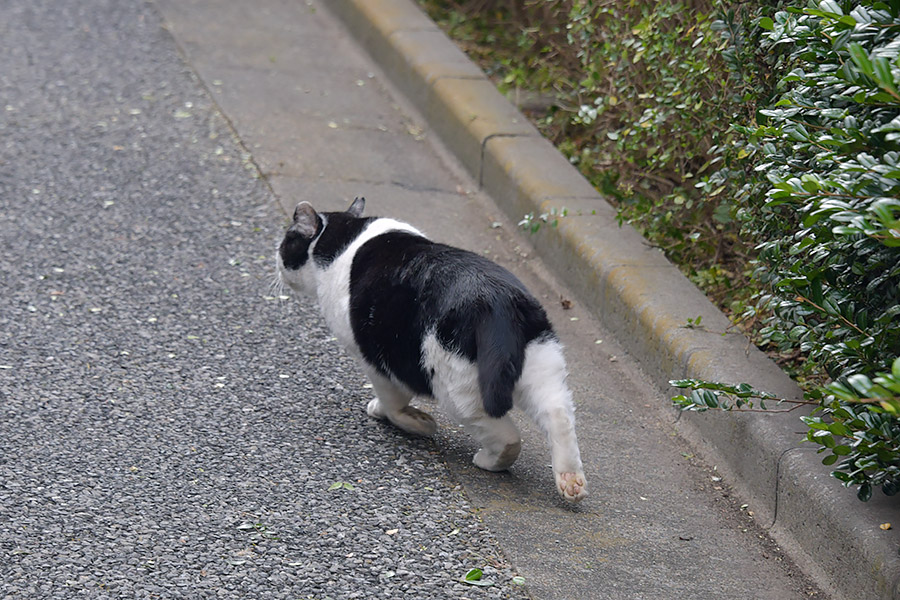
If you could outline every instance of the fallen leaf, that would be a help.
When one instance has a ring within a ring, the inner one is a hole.
[[[483,575],[483,570],[475,568],[468,571],[462,582],[472,585],[483,587],[488,587],[493,585],[493,581],[482,579]]]
[[[891,523],[887,522],[886,523],[882,523],[880,526],[880,529],[885,530],[890,530],[892,527]]]

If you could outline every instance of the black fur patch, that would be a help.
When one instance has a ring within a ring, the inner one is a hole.
[[[313,255],[316,265],[322,268],[326,267],[338,257],[341,253],[365,228],[375,218],[356,218],[351,216],[346,212],[330,212],[323,214],[325,221],[325,227],[313,251]]]
[[[474,253],[437,243],[409,232],[387,232],[365,243],[355,254],[350,275],[350,320],[356,341],[365,359],[384,374],[391,374],[418,394],[431,394],[431,375],[421,366],[421,344],[425,335],[433,331],[442,346],[477,364],[485,409],[490,415],[500,417],[512,406],[511,392],[522,370],[525,345],[539,337],[555,337],[544,310],[515,276],[498,265]]]
[[[285,268],[292,270],[297,270],[307,262],[309,253],[309,247],[312,240],[306,237],[294,230],[288,229],[280,245],[279,252]]]

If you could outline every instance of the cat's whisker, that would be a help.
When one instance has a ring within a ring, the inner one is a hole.
[[[269,286],[269,297],[273,299],[279,306],[282,311],[290,311],[293,307],[294,302],[289,302],[290,298],[290,294],[287,292],[285,282],[280,274],[276,274]]]
[[[283,283],[280,276],[276,274],[269,286],[268,291],[269,295],[278,299],[283,291]]]

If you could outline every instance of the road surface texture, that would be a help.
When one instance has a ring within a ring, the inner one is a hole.
[[[672,433],[674,416],[657,408],[666,403],[631,360],[550,274],[516,231],[463,174],[348,36],[315,2],[271,0],[255,3],[162,0],[157,2],[7,0],[0,8],[0,328],[0,598],[738,598],[793,599],[822,596],[768,538],[747,507]],[[543,299],[567,347],[586,470],[593,495],[575,509],[564,505],[553,490],[548,451],[527,423],[522,457],[508,474],[483,473],[471,465],[472,441],[445,419],[435,440],[416,439],[365,416],[370,391],[358,368],[335,343],[311,303],[286,300],[273,291],[275,247],[296,201],[308,200],[321,209],[343,208],[356,194],[368,197],[368,212],[407,219],[439,239],[485,253],[515,271]],[[483,587],[461,581],[473,567],[484,570]]]

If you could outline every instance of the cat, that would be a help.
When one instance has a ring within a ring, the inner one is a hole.
[[[472,462],[487,471],[504,471],[516,461],[521,447],[520,433],[508,413],[514,404],[525,411],[548,437],[557,489],[564,499],[576,503],[588,494],[574,426],[574,410],[561,346],[542,306],[513,274],[481,255],[432,241],[411,225],[390,218],[362,217],[366,200],[358,197],[345,212],[318,212],[307,202],[299,203],[278,250],[277,264],[280,281],[296,292],[315,294],[326,322],[339,342],[359,361],[377,396],[368,403],[367,412],[372,418],[383,419],[412,434],[430,436],[437,430],[434,417],[408,404],[415,396],[432,397],[447,415],[462,424],[481,446]]]

